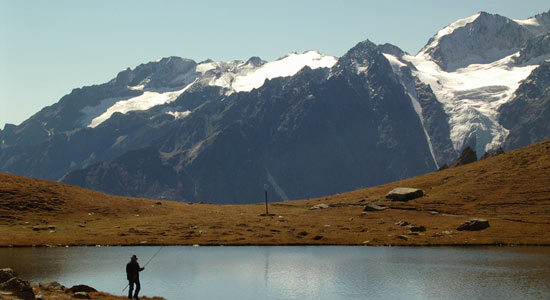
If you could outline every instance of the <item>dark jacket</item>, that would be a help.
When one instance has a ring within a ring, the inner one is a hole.
[[[140,267],[137,261],[131,261],[127,264],[126,268],[127,278],[129,280],[135,280],[139,279],[139,272],[143,270],[144,269]]]

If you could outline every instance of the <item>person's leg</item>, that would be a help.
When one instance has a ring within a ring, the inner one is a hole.
[[[140,289],[141,288],[139,279],[138,279],[135,281],[136,287],[134,295],[134,298],[138,298],[138,296]]]
[[[129,280],[129,287],[128,298],[130,299],[132,298],[132,294],[134,287],[134,282],[131,280]]]

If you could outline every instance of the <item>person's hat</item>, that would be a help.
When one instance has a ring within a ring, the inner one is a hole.
[[[134,256],[133,254],[131,258],[133,259],[137,259],[137,257],[134,253]]]

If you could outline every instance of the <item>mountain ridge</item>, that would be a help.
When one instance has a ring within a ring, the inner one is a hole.
[[[504,105],[515,101],[522,90],[523,81],[547,59],[550,11],[526,20],[515,20],[483,12],[455,22],[438,32],[415,57],[392,45],[376,45],[368,40],[360,42],[338,59],[312,50],[301,53],[290,53],[273,62],[266,62],[257,57],[244,61],[215,62],[210,59],[199,63],[189,59],[169,57],[124,70],[108,83],[75,89],[55,104],[45,108],[18,126],[7,125],[0,133],[0,170],[48,179],[68,181],[92,188],[126,195],[168,198],[184,201],[230,202],[245,198],[252,202],[266,182],[279,200],[318,196],[379,184],[428,172],[455,160],[462,149],[470,146],[480,156],[503,145],[511,149],[548,138],[544,130],[529,130],[531,116],[524,116],[522,126],[502,117],[521,110],[518,105]],[[144,181],[137,178],[149,172],[116,161],[138,152],[177,179],[176,185],[158,174]],[[500,50],[480,60],[468,58],[491,49]],[[544,90],[550,83],[540,75],[533,78]],[[136,183],[155,186],[156,192],[135,187]],[[543,128],[547,122],[539,115],[536,125]],[[514,137],[527,135],[527,139],[510,142]],[[156,151],[136,151],[148,145]],[[158,186],[163,186],[171,192],[163,194]],[[115,176],[123,179],[112,187],[113,182]],[[533,116],[535,110],[529,109],[522,112]],[[535,103],[545,100],[537,96]]]

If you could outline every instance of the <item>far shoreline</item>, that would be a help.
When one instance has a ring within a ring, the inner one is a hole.
[[[366,244],[362,245],[358,244],[204,244],[200,245],[180,244],[118,244],[96,245],[42,245],[0,245],[1,249],[12,248],[64,248],[87,247],[94,248],[117,247],[189,247],[193,248],[208,247],[385,247],[424,248],[466,248],[489,247],[500,247],[504,248],[523,247],[550,247],[550,244],[474,244],[464,243],[462,244],[381,244]]]

